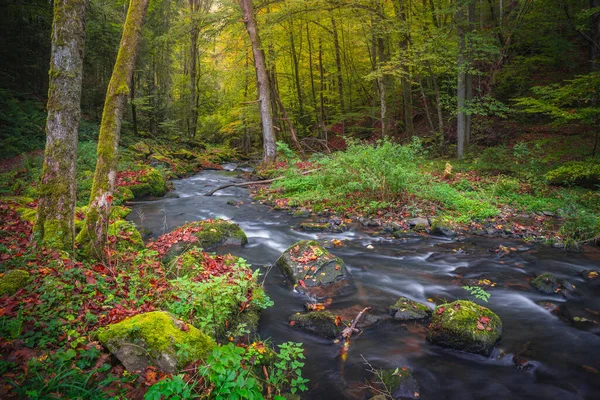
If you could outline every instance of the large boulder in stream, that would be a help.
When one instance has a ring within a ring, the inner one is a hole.
[[[163,264],[167,264],[187,250],[193,248],[201,248],[206,251],[211,250],[223,246],[244,246],[248,241],[247,236],[236,223],[226,220],[204,220],[190,223],[178,228],[167,234],[161,236],[154,242],[147,246],[153,250],[155,250],[161,255]]]
[[[306,293],[318,297],[329,297],[333,295],[352,288],[352,284],[351,277],[343,260],[330,253],[316,241],[300,241],[289,248],[283,253],[275,263],[281,270],[286,277],[295,285],[297,285],[297,289]]]
[[[499,317],[489,309],[469,301],[459,300],[452,303],[443,304],[438,306],[433,314],[432,321],[428,328],[427,340],[434,344],[468,352],[489,356],[494,346],[500,339],[502,332],[502,323]]]
[[[213,340],[196,328],[177,319],[167,312],[156,311],[137,315],[100,329],[97,333],[100,342],[107,347],[116,358],[120,360],[129,372],[142,371],[149,366],[154,366],[166,373],[176,373],[187,364],[196,360],[205,359],[215,345]],[[177,351],[183,347],[188,351]]]

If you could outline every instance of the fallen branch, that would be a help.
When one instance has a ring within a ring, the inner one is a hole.
[[[203,195],[206,196],[212,196],[216,192],[226,188],[233,187],[243,187],[247,186],[265,184],[269,184],[284,178],[284,175],[279,177],[265,180],[248,182],[238,183],[227,184],[216,188]],[[302,172],[301,175],[306,175],[316,171],[320,169],[314,169],[308,171]]]
[[[357,324],[365,312],[370,310],[372,308],[370,307],[366,307],[361,311],[360,311],[356,317],[353,320],[350,325],[343,330],[341,334],[341,338],[344,339],[348,340],[354,332],[358,332],[359,330],[355,328]]]

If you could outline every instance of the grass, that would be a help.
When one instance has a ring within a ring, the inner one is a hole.
[[[471,224],[523,214],[549,212],[563,216],[561,228],[554,233],[573,246],[597,238],[600,234],[600,195],[596,189],[573,186],[550,186],[545,178],[546,174],[576,157],[575,150],[582,152],[579,157],[584,158],[584,146],[567,153],[562,138],[544,138],[527,143],[519,142],[511,147],[504,145],[485,149],[462,161],[430,158],[419,140],[415,138],[411,144],[402,146],[385,140],[372,145],[351,142],[346,151],[310,159],[319,172],[303,175],[292,160],[288,160],[285,178],[273,184],[271,192],[273,197],[287,199],[289,204],[311,208],[315,211],[330,210],[341,213],[380,215],[390,210],[403,209],[405,216],[427,215],[441,217],[445,220],[460,224]]]

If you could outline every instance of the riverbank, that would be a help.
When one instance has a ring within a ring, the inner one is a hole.
[[[591,159],[586,161],[567,161],[577,157],[574,151],[568,152],[560,146],[561,138],[556,137],[542,141],[520,142],[511,147],[503,146],[487,149],[462,161],[451,160],[430,156],[420,140],[404,146],[385,142],[374,145],[351,143],[346,151],[301,161],[288,152],[287,158],[269,169],[258,170],[256,175],[264,177],[283,177],[268,187],[255,190],[254,199],[299,215],[313,215],[315,223],[305,228],[309,230],[339,229],[338,221],[355,222],[384,233],[400,235],[409,231],[454,237],[467,234],[519,239],[529,242],[543,243],[558,247],[578,248],[583,244],[596,244],[600,237],[600,193],[597,189],[600,179],[600,164]]]

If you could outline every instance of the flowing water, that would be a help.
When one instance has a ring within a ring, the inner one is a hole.
[[[503,323],[503,336],[490,358],[438,347],[425,341],[426,324],[418,322],[403,323],[387,320],[366,329],[352,339],[346,362],[339,357],[340,345],[303,332],[288,325],[290,314],[301,311],[308,298],[291,290],[275,267],[266,276],[266,290],[276,305],[263,313],[259,333],[262,338],[270,338],[276,344],[288,341],[303,342],[307,361],[303,375],[310,379],[310,391],[302,396],[307,399],[364,399],[365,383],[372,375],[367,369],[366,360],[374,367],[409,367],[421,385],[421,399],[600,399],[600,324],[593,322],[572,322],[573,317],[600,320],[600,278],[587,283],[578,273],[587,269],[599,269],[600,254],[597,250],[575,253],[508,240],[470,237],[459,241],[429,236],[408,236],[402,239],[386,239],[355,229],[342,234],[306,233],[294,229],[302,220],[251,201],[248,189],[232,187],[218,192],[212,197],[201,196],[216,186],[239,180],[236,171],[205,171],[198,175],[174,182],[176,197],[136,203],[130,218],[154,238],[188,222],[210,218],[232,219],[248,234],[249,244],[242,249],[226,248],[221,250],[241,256],[258,268],[274,263],[284,250],[299,240],[336,238],[344,241],[344,246],[329,249],[346,262],[357,286],[356,293],[334,300],[331,310],[371,306],[374,314],[385,315],[387,308],[403,295],[434,308],[434,301],[465,299],[470,296],[461,288],[470,279],[488,279],[498,284],[489,290],[491,297],[487,306],[499,315]],[[549,272],[576,285],[582,297],[568,302],[558,295],[544,295],[531,288],[527,280],[542,272]],[[550,301],[561,306],[562,314],[571,318],[558,317],[539,305],[539,301]],[[518,369],[512,361],[515,354],[530,361],[526,369]],[[500,245],[515,248],[502,256],[492,250]],[[242,203],[237,206],[227,205],[230,200]],[[227,170],[236,165],[226,165]]]

